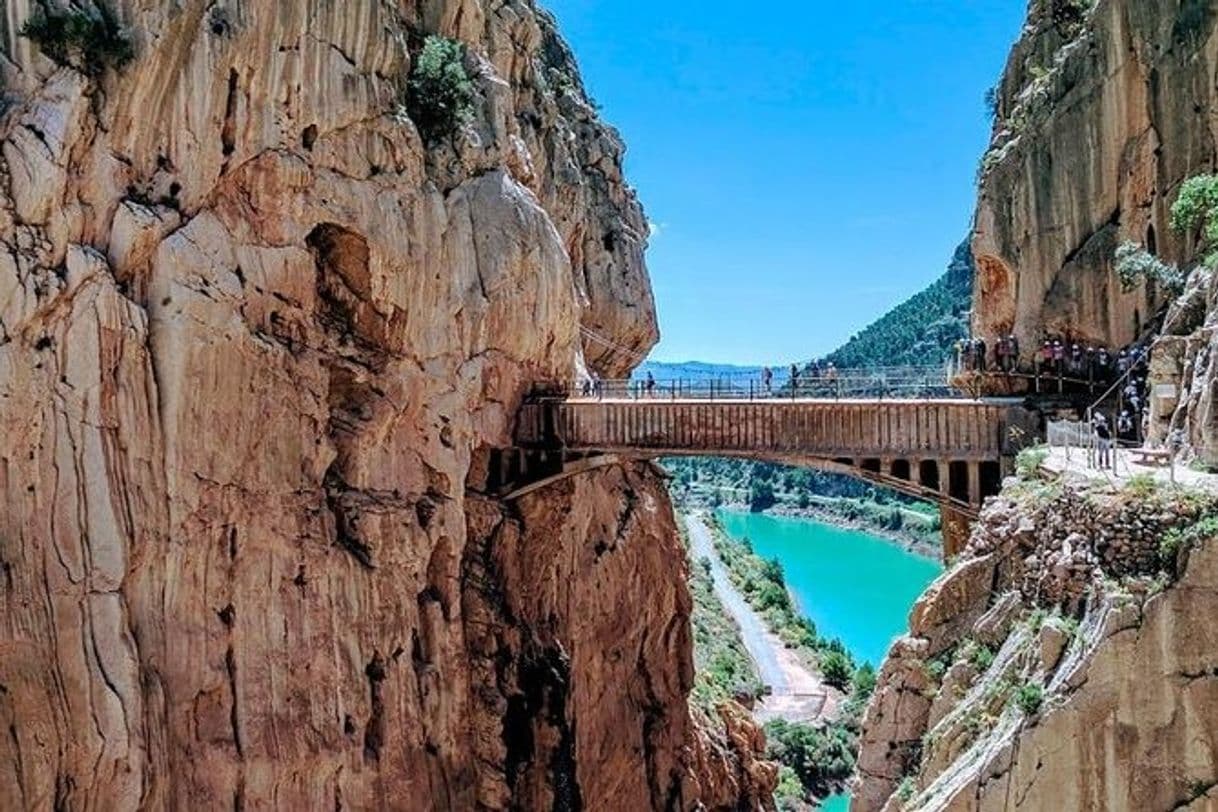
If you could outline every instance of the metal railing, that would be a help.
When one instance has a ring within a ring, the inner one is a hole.
[[[653,400],[717,400],[740,401],[819,399],[928,399],[965,398],[965,394],[951,386],[946,367],[896,367],[804,373],[793,379],[788,376],[766,380],[761,375],[735,374],[704,378],[602,380],[591,378],[545,383],[534,388],[534,396],[572,399]]]

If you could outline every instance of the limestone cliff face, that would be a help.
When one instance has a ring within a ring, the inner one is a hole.
[[[1214,516],[1213,496],[1117,493],[1095,488],[1024,483],[989,505],[960,563],[933,584],[912,610],[910,635],[893,645],[865,718],[854,810],[1208,810],[1218,805],[1218,639],[1212,620],[1218,608],[1218,542],[1210,531],[1189,533],[1201,516]],[[1178,549],[1161,543],[1181,530],[1186,534]]]
[[[1212,78],[1218,62],[1218,10],[1205,0],[1097,0],[1092,9],[1072,0],[1032,0],[1024,33],[1014,48],[997,89],[994,140],[983,161],[973,247],[978,269],[974,298],[974,331],[986,337],[1014,332],[1026,351],[1039,344],[1045,333],[1083,342],[1122,347],[1137,337],[1165,299],[1153,287],[1124,293],[1112,269],[1114,249],[1124,240],[1138,242],[1174,263],[1191,261],[1193,246],[1168,228],[1169,208],[1183,179],[1215,166],[1217,93]]]
[[[530,382],[590,369],[621,375],[658,335],[644,263],[645,219],[621,172],[622,142],[597,120],[553,23],[531,0],[390,2],[119,2],[112,7],[133,36],[136,61],[96,78],[53,64],[17,32],[32,2],[12,0],[0,26],[5,105],[0,135],[0,727],[0,809],[397,808],[650,808],[758,804],[769,788],[748,780],[754,742],[719,748],[692,725],[684,698],[689,686],[688,602],[666,494],[648,466],[605,472],[508,505],[485,493],[490,450],[508,445],[516,405]],[[449,142],[428,149],[397,104],[414,52],[431,32],[463,40],[478,93],[472,122]]]

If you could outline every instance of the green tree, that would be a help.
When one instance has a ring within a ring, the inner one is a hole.
[[[750,491],[750,510],[753,512],[761,512],[775,504],[775,498],[772,486],[768,481],[762,481],[758,480],[753,482]]]
[[[465,46],[456,40],[434,35],[426,38],[422,51],[416,60],[406,88],[405,109],[426,143],[431,144],[450,136],[470,119],[473,110],[474,88],[464,66]]]
[[[821,670],[826,682],[833,687],[844,690],[850,685],[853,674],[853,667],[848,656],[840,651],[828,650],[820,661]]]
[[[128,35],[110,9],[103,5],[93,8],[58,8],[36,7],[22,27],[20,34],[35,43],[46,56],[57,64],[71,67],[90,76],[96,76],[109,67],[120,68],[134,58],[134,48]]]
[[[857,698],[866,699],[870,697],[876,687],[877,681],[876,673],[874,667],[869,663],[864,663],[855,671],[852,682],[852,695]]]

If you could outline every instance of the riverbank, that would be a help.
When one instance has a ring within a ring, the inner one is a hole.
[[[826,503],[842,504],[856,501],[829,497],[817,497],[806,506],[784,502],[778,502],[760,511],[753,510],[748,501],[737,498],[722,499],[718,501],[686,495],[680,497],[674,496],[674,504],[678,512],[698,511],[712,511],[720,509],[779,517],[812,521],[845,530],[863,532],[892,544],[911,554],[937,562],[942,559],[942,544],[938,537],[929,538],[924,534],[886,528],[878,522],[846,516]],[[904,510],[910,516],[921,516],[917,511]]]
[[[761,696],[754,708],[754,717],[763,722],[777,717],[792,721],[813,723],[833,719],[845,694],[824,683],[823,677],[783,642],[758,613],[754,611],[734,584],[715,547],[712,532],[704,517],[694,514],[686,514],[683,519],[687,528],[691,555],[697,567],[702,560],[708,561],[708,572],[721,607],[736,623],[743,644],[757,669],[759,677],[768,691]]]

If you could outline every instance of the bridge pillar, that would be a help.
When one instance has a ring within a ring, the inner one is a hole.
[[[981,469],[980,463],[973,461],[967,463],[968,477],[968,484],[969,504],[975,507],[979,507],[982,502],[982,492]]]
[[[940,510],[944,560],[949,561],[960,554],[968,542],[972,527],[972,520],[969,516],[946,504],[940,504]]]

